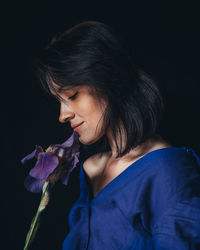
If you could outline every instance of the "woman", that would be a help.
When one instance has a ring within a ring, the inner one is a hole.
[[[80,162],[80,196],[70,211],[69,220],[70,231],[63,244],[63,249],[99,249],[103,250],[120,249],[200,249],[200,160],[192,149],[174,147],[164,140],[158,133],[163,107],[162,97],[156,85],[147,75],[136,67],[131,56],[122,39],[118,37],[112,29],[103,23],[95,22],[85,22],[71,28],[62,34],[54,38],[41,55],[39,69],[41,79],[44,86],[60,101],[60,122],[65,123],[69,122],[71,126],[79,135],[79,139],[82,145],[82,153],[89,149],[90,156]]]

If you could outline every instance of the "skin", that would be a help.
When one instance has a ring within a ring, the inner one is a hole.
[[[91,94],[89,86],[80,86],[72,89],[62,91],[59,95],[63,99],[60,102],[60,113],[59,120],[61,123],[70,122],[71,126],[83,122],[78,131],[80,142],[84,144],[91,144],[99,140],[103,135],[101,129],[103,117],[103,113],[106,107],[106,102],[102,100],[101,102]],[[89,178],[94,197],[110,182],[134,162],[146,154],[154,150],[165,148],[171,146],[158,135],[151,138],[139,145],[124,156],[120,158],[116,158],[116,146],[114,142],[114,139],[110,130],[108,130],[106,134],[112,151],[104,153],[101,157],[99,153],[90,157],[84,162],[84,170]],[[55,89],[59,87],[54,84]],[[76,93],[78,94],[72,99],[72,98]],[[125,139],[124,137],[123,143],[125,143]]]
[[[70,122],[71,126],[84,122],[81,126],[77,132],[79,135],[79,139],[81,143],[90,145],[100,139],[104,135],[101,131],[103,117],[102,116],[104,111],[106,107],[106,103],[104,102],[100,103],[90,92],[90,88],[86,86],[80,86],[75,88],[63,91],[58,95],[63,99],[60,103],[60,112],[59,121],[62,123]],[[72,100],[71,98],[77,93],[77,94]]]

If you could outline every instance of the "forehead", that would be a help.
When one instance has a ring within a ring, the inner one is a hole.
[[[72,85],[64,86],[60,86],[54,83],[55,82],[51,82],[49,83],[48,84],[49,90],[51,93],[53,95],[58,97],[62,95],[62,94],[66,95],[70,95],[77,91],[87,94],[94,95],[95,93],[92,88],[92,87],[86,85],[70,86]]]
[[[64,101],[65,103],[65,97],[72,95],[77,91],[81,94],[88,97],[91,96],[97,100],[101,103],[106,104],[107,102],[105,97],[100,95],[99,89],[93,88],[90,86],[86,85],[70,86],[72,85],[66,86],[60,86],[54,83],[55,82],[50,82],[52,83],[48,84],[51,94],[55,96],[59,101]]]
[[[49,89],[51,93],[51,94],[55,95],[60,94],[64,92],[67,94],[68,93],[72,93],[70,92],[78,88],[77,86],[60,86],[54,83],[55,82],[51,82],[49,83],[48,84]]]

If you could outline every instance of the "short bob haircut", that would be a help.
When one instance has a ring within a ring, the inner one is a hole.
[[[37,67],[40,80],[47,91],[53,90],[59,99],[59,94],[54,87],[52,82],[59,86],[61,91],[71,87],[82,86],[90,86],[94,94],[100,99],[102,98],[107,101],[107,106],[104,113],[103,120],[103,131],[106,132],[108,128],[111,128],[117,149],[117,157],[121,157],[150,137],[156,134],[159,127],[163,108],[163,101],[159,89],[149,76],[138,68],[134,63],[129,50],[121,37],[118,36],[111,27],[100,22],[92,21],[87,21],[79,24],[54,37],[48,45],[43,50],[37,59]],[[97,152],[102,153],[110,150],[107,139],[104,132],[104,135],[98,142]],[[122,134],[125,130],[126,142],[122,149]],[[119,136],[118,140],[115,139]]]

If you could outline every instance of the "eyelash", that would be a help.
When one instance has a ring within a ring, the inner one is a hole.
[[[78,92],[76,92],[73,96],[69,97],[70,100],[74,100],[76,97]]]

